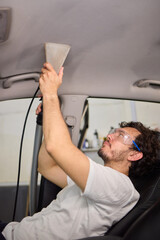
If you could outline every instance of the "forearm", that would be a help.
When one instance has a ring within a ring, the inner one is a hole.
[[[54,183],[58,186],[62,188],[66,186],[67,184],[67,176],[63,170],[58,166],[54,160],[48,153],[46,150],[44,140],[43,142],[40,149],[38,163],[38,172],[44,176],[45,178]]]
[[[50,156],[46,150],[44,140],[43,141],[39,152],[38,161],[38,171],[43,175],[44,172],[56,165],[56,163],[52,157]]]
[[[70,136],[68,129],[63,119],[60,108],[59,100],[57,95],[52,95],[54,96],[44,96],[43,99],[44,110],[43,119],[43,128],[45,143],[46,148],[50,153],[50,150],[54,151],[54,156],[51,157],[57,157],[56,153],[58,152],[58,158],[61,151],[62,153],[64,149],[69,145],[73,145]]]

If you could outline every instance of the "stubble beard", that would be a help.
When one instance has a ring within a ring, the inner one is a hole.
[[[104,152],[102,148],[100,148],[97,153],[98,153],[98,156],[102,158],[101,159],[104,161],[104,165],[105,164],[110,162],[110,160],[108,156],[107,153]]]
[[[111,157],[106,153],[108,152],[106,152],[101,148],[100,148],[97,153],[98,153],[98,156],[101,157],[104,162],[104,164],[107,164],[114,161],[115,162],[119,162],[124,160],[126,153],[127,152],[121,151],[117,152],[115,151],[113,152],[112,150],[112,157]]]

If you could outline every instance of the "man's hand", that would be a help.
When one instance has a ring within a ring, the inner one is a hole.
[[[63,71],[63,66],[60,70],[59,74],[57,76],[57,74],[50,63],[46,63],[42,66],[44,66],[42,69],[42,73],[39,80],[40,88],[41,92],[43,96],[45,95],[49,97],[49,96],[53,96],[58,94],[57,93],[59,87],[62,83]]]
[[[37,108],[36,111],[36,115],[38,115],[42,110],[41,109],[42,103],[40,103]]]

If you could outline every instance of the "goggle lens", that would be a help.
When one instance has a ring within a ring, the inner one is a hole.
[[[139,152],[140,150],[140,149],[135,142],[135,141],[132,140],[131,136],[122,129],[116,128],[112,128],[109,132],[108,136],[110,134],[114,134],[117,138],[117,139],[123,143],[123,144],[130,145],[134,144],[138,150]]]

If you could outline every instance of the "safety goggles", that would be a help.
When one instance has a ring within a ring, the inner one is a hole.
[[[129,145],[130,145],[134,144],[135,146],[138,150],[139,152],[140,150],[140,149],[135,142],[128,133],[126,133],[123,129],[119,128],[113,128],[109,131],[108,135],[113,134],[114,134],[114,135],[118,140],[124,144]]]

